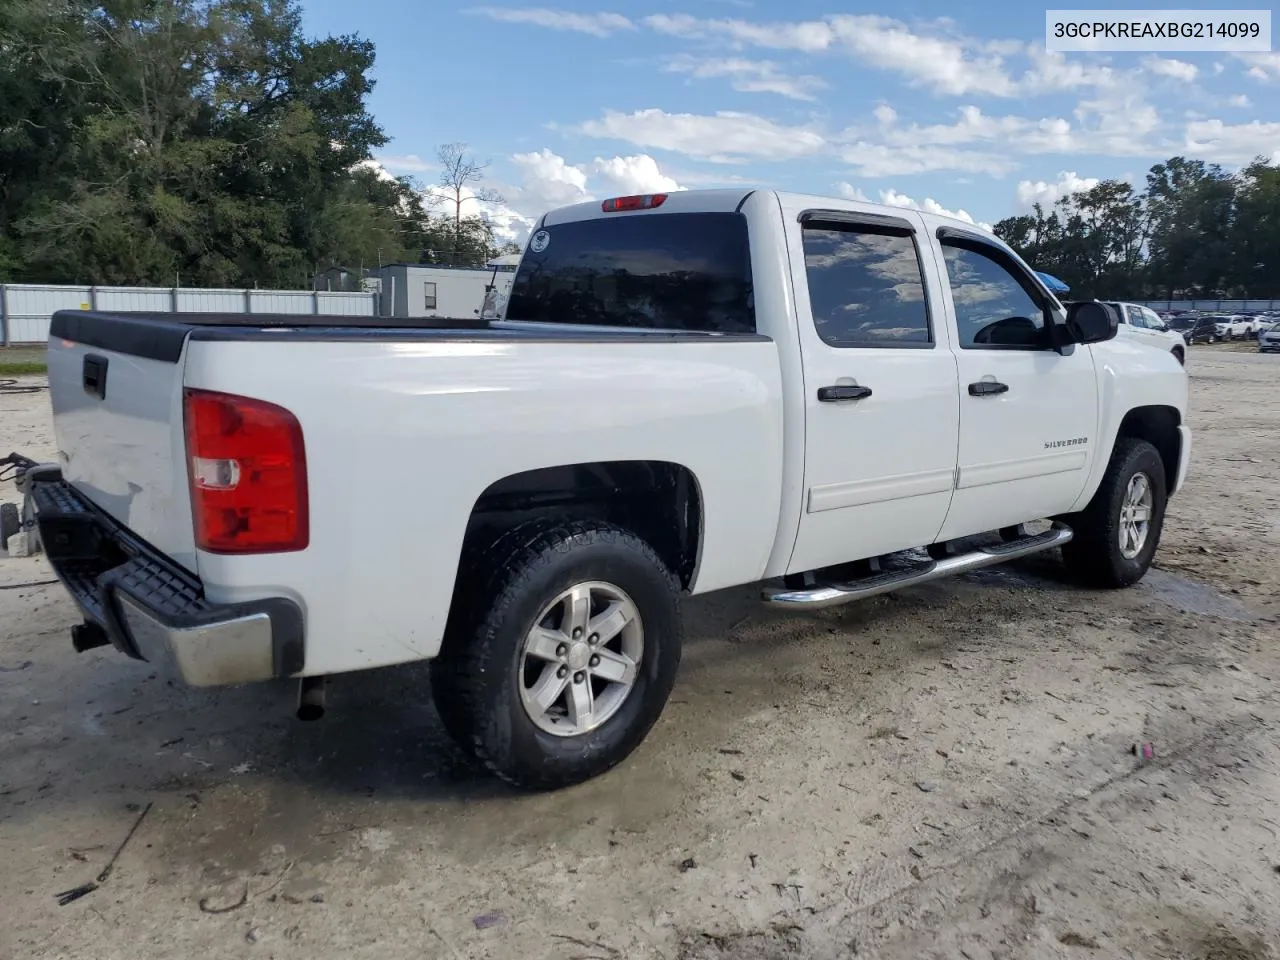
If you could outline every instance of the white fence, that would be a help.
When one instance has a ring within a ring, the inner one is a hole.
[[[3,345],[44,344],[47,340],[51,316],[56,310],[75,309],[112,311],[193,313],[202,312],[340,315],[345,316],[377,316],[376,293],[284,290],[74,286],[0,284],[0,341]]]
[[[1276,310],[1280,309],[1280,300],[1237,300],[1215,299],[1198,299],[1192,300],[1135,301],[1154,310],[1185,311],[1191,310],[1230,313],[1249,313]]]

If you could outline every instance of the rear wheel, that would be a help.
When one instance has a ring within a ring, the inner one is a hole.
[[[1166,508],[1167,490],[1164,466],[1158,451],[1147,441],[1122,437],[1117,443],[1107,470],[1097,492],[1082,512],[1062,519],[1073,529],[1074,538],[1061,549],[1067,570],[1077,579],[1092,585],[1115,588],[1127,587],[1141,580],[1149,568],[1159,543]]]
[[[672,688],[682,652],[678,581],[647,543],[624,529],[598,521],[563,524],[540,522],[518,528],[489,550],[459,599],[440,660],[432,670],[434,693],[449,732],[500,777],[520,787],[542,789],[563,787],[595,777],[625,759],[643,740],[662,711]]]

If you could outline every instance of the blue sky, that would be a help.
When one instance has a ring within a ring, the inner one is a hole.
[[[490,163],[490,184],[506,201],[489,209],[494,220],[519,238],[530,221],[552,206],[624,193],[742,183],[926,207],[990,223],[1102,178],[1125,177],[1140,185],[1150,164],[1180,154],[1238,167],[1259,154],[1280,159],[1280,53],[1157,53],[1049,54],[1044,51],[1044,7],[994,0],[983,6],[909,0],[853,10],[811,0],[623,0],[598,4],[576,0],[546,6],[513,2],[446,8],[418,0],[379,0],[360,6],[336,0],[302,0],[309,33],[357,33],[375,42],[378,55],[371,109],[392,139],[377,159],[388,171],[434,181],[436,146],[458,140]],[[1239,7],[1198,0],[1197,8]]]

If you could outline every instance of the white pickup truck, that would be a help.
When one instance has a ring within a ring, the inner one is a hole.
[[[644,739],[668,699],[681,657],[680,597],[760,582],[765,603],[793,611],[826,607],[1057,547],[1071,572],[1096,585],[1123,588],[1144,576],[1159,542],[1167,499],[1184,482],[1190,451],[1186,371],[1170,353],[1117,337],[1115,316],[1095,301],[1062,306],[1020,259],[991,234],[947,217],[844,200],[744,189],[677,192],[581,204],[547,213],[532,231],[502,320],[414,321],[381,318],[115,314],[69,311],[54,315],[47,357],[60,463],[26,466],[22,476],[46,554],[85,615],[73,636],[77,650],[110,643],[132,657],[169,662],[190,685],[214,685],[281,678],[300,680],[300,716],[320,713],[326,676],[430,658],[434,700],[450,733],[494,772],[523,787],[551,788],[585,780],[620,762]]]

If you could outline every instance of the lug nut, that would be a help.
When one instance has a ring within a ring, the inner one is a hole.
[[[563,678],[567,676],[568,672],[568,667],[563,665],[558,668],[557,674],[558,678]]]
[[[580,628],[573,628],[572,635],[574,639],[579,639],[584,631]]]
[[[593,667],[593,668],[598,666],[600,662],[600,658],[599,655],[592,655],[589,661],[589,666]]]
[[[592,634],[589,638],[589,644],[594,645],[592,646],[599,644],[600,640],[599,636],[596,634]]]
[[[584,682],[585,678],[585,672],[576,672],[572,681],[576,684],[580,684]]]
[[[561,643],[557,645],[556,652],[556,656],[562,658],[567,655],[568,649],[566,644]]]

